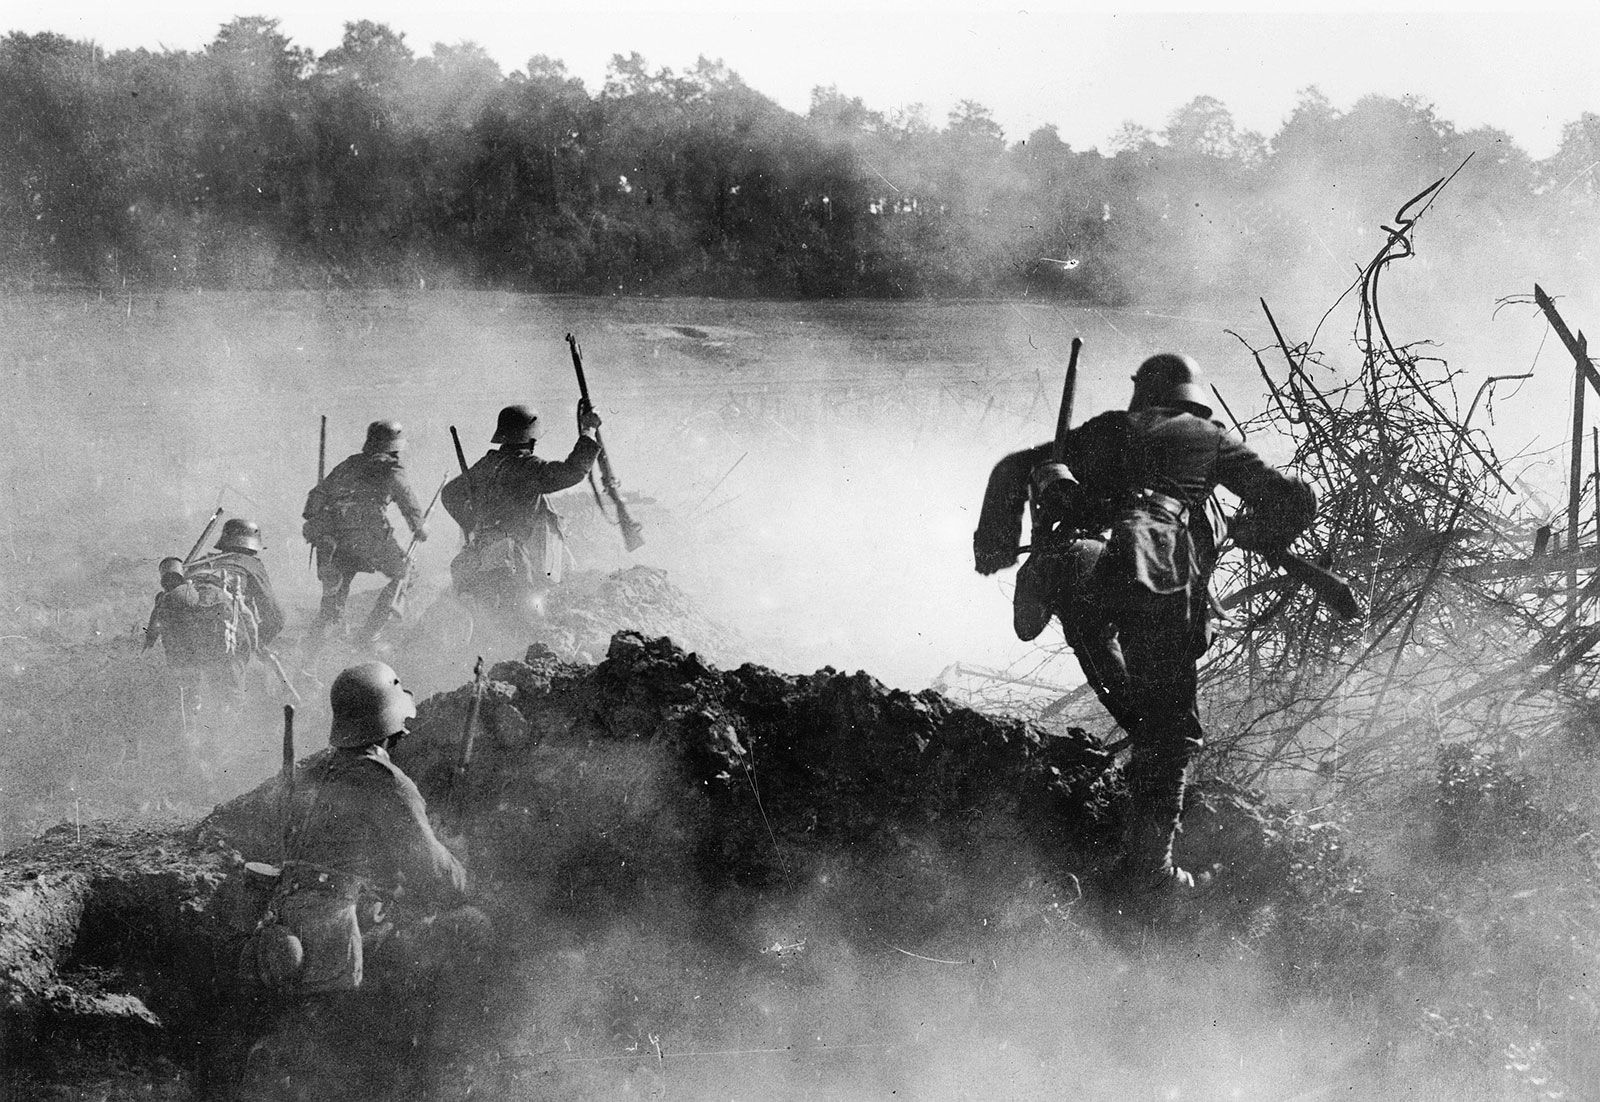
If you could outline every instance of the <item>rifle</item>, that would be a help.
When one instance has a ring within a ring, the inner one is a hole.
[[[192,564],[202,550],[210,541],[218,524],[222,518],[225,511],[219,505],[203,529],[201,534],[183,561],[185,568]]]
[[[1052,450],[1052,461],[1059,463],[1065,461],[1066,438],[1071,426],[1077,376],[1079,355],[1083,344],[1082,339],[1075,336],[1071,342],[1069,358]]]
[[[288,861],[293,805],[295,756],[294,745],[294,723],[295,709],[292,704],[285,704],[283,708],[284,723],[283,727],[280,804],[282,860]]]
[[[479,655],[473,670],[474,681],[472,697],[463,727],[461,747],[457,763],[452,775],[448,802],[452,819],[457,823],[464,821],[467,808],[466,792],[466,782],[475,746],[476,727],[487,685],[483,667],[483,658]]]
[[[320,419],[317,477],[316,485],[320,487],[325,480],[326,464],[327,424],[327,415],[322,415]],[[308,549],[308,565],[316,566],[316,545],[312,544]]]
[[[388,614],[393,617],[397,612],[411,581],[411,567],[419,540],[414,531],[404,555],[405,570],[389,601]],[[419,529],[423,528],[440,498],[443,489],[449,478],[448,471],[436,490],[424,512],[418,526]]]
[[[258,645],[256,649],[274,668],[288,691],[296,702],[303,701],[301,696],[290,680],[276,653],[264,646]],[[293,707],[287,704],[286,707]]]
[[[449,429],[458,463],[466,490],[468,514],[472,521],[471,527],[464,527],[464,537],[469,544],[473,541],[477,519],[475,498],[470,477],[470,470],[466,460],[456,427],[451,425]]]
[[[596,429],[596,439],[600,446],[598,461],[601,471],[601,481],[607,495],[611,498],[617,514],[617,523],[620,528],[626,550],[632,553],[644,544],[641,526],[629,516],[621,496],[619,487],[598,429]],[[579,387],[582,406],[586,411],[592,409],[580,352],[575,336],[568,332],[565,338],[568,344]]]

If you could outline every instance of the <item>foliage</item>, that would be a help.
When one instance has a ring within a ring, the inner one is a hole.
[[[1476,151],[1481,160],[1463,190],[1461,255],[1480,257],[1528,236],[1580,242],[1599,214],[1593,115],[1568,124],[1560,151],[1540,165],[1492,129],[1461,133],[1422,100],[1366,96],[1342,114],[1313,88],[1272,138],[1240,129],[1224,103],[1204,95],[1179,108],[1159,131],[1128,125],[1100,151],[1073,151],[1050,125],[1011,143],[986,105],[962,99],[938,128],[920,105],[880,112],[835,87],[816,88],[804,117],[784,109],[719,63],[703,59],[685,73],[653,68],[638,54],[615,56],[603,88],[592,94],[557,61],[540,55],[508,75],[477,45],[438,46],[421,58],[385,24],[350,22],[339,46],[318,58],[292,43],[271,18],[236,17],[200,52],[105,51],[55,35],[12,33],[0,41],[0,278],[19,285],[73,284],[231,287],[405,285],[464,276],[518,289],[819,297],[1021,294],[1178,308],[1216,299],[1266,256],[1311,262],[1372,219],[1372,205]]]

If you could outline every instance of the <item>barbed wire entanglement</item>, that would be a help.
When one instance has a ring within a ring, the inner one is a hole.
[[[1400,343],[1391,333],[1380,310],[1379,287],[1388,265],[1414,254],[1412,230],[1449,178],[1440,180],[1402,207],[1381,248],[1352,287],[1359,299],[1353,341],[1361,366],[1346,375],[1311,343],[1290,343],[1263,300],[1275,340],[1263,348],[1248,347],[1268,390],[1266,411],[1238,427],[1252,439],[1286,438],[1294,446],[1289,466],[1317,485],[1319,516],[1296,548],[1349,577],[1368,608],[1363,622],[1344,622],[1253,556],[1225,555],[1215,580],[1229,619],[1202,668],[1214,769],[1247,784],[1308,774],[1351,787],[1403,770],[1412,776],[1430,773],[1441,741],[1516,755],[1600,708],[1588,701],[1600,663],[1588,654],[1600,636],[1591,622],[1600,579],[1578,584],[1579,564],[1595,557],[1567,532],[1567,546],[1529,502],[1474,419],[1498,384],[1527,375],[1489,377],[1461,412],[1460,375],[1426,342]],[[1595,491],[1575,478],[1575,515],[1594,516]]]

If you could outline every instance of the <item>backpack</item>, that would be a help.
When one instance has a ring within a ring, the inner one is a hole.
[[[185,637],[190,653],[216,659],[239,657],[247,658],[259,648],[259,622],[255,609],[246,596],[247,579],[244,572],[222,563],[203,559],[187,568],[185,584],[193,589],[194,599],[183,604],[176,612],[177,630]]]

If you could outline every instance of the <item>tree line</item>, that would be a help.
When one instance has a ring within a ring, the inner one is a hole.
[[[782,297],[1036,295],[1103,304],[1197,304],[1257,277],[1260,266],[1310,261],[1380,225],[1404,199],[1474,156],[1450,198],[1468,232],[1452,245],[1465,260],[1540,244],[1566,253],[1600,238],[1600,115],[1568,123],[1558,152],[1537,162],[1499,130],[1459,130],[1421,99],[1368,96],[1342,112],[1311,87],[1271,138],[1238,127],[1224,103],[1202,95],[1176,111],[1160,131],[1128,125],[1102,151],[1074,151],[1050,125],[1011,142],[985,106],[965,100],[937,127],[918,106],[883,113],[833,87],[816,88],[805,116],[784,109],[720,64],[703,59],[687,72],[651,68],[640,55],[615,56],[597,94],[544,55],[508,75],[476,44],[442,45],[419,57],[385,24],[349,22],[339,46],[318,57],[291,42],[270,18],[231,20],[202,51],[111,51],[53,34],[8,34],[0,46],[0,279],[12,286],[275,288],[465,284],[552,292],[750,295]]]

